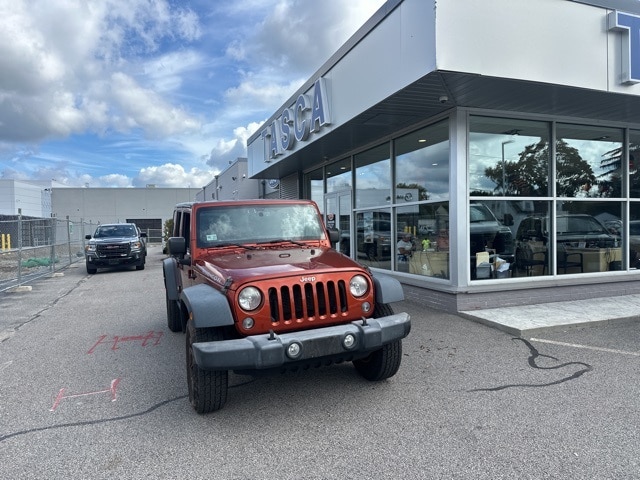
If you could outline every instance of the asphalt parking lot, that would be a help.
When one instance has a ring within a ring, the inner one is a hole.
[[[196,414],[188,403],[184,361],[184,336],[167,330],[160,250],[152,250],[145,270],[105,271],[89,276],[81,263],[64,270],[64,275],[39,280],[29,292],[0,294],[0,452],[3,478],[141,478],[334,479],[393,478],[526,479],[561,478],[640,479],[639,434],[640,318],[597,325],[537,332],[534,339],[521,337],[457,316],[403,302],[392,305],[396,311],[408,311],[412,317],[412,331],[404,343],[402,368],[394,378],[375,384],[362,379],[349,364],[273,377],[252,378],[232,374],[228,402],[223,410],[204,416]]]

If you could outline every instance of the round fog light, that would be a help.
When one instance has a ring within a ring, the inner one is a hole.
[[[242,326],[245,330],[249,330],[253,327],[255,323],[253,319],[250,317],[245,317],[242,322]]]
[[[302,347],[299,343],[294,342],[290,344],[287,348],[287,356],[292,359],[296,359],[300,356]]]
[[[361,307],[363,311],[363,312],[368,313],[371,309],[371,304],[368,302],[364,302]]]
[[[352,349],[356,342],[356,337],[352,334],[347,334],[343,339],[343,346],[347,349]]]

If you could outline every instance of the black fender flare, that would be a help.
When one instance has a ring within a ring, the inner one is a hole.
[[[180,279],[180,273],[175,258],[167,258],[163,260],[163,273],[166,292],[168,300],[179,301]]]
[[[403,289],[401,284],[397,279],[385,274],[375,273],[373,276],[376,303],[380,303],[385,304],[402,301],[405,299]]]
[[[227,299],[224,294],[210,286],[205,284],[198,284],[184,289],[181,294],[181,299],[185,305],[189,313],[189,317],[193,319],[194,325],[197,328],[229,326],[234,324],[233,316]]]

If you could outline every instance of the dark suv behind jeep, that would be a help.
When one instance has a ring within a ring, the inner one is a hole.
[[[134,223],[118,223],[116,224],[103,224],[98,226],[93,236],[89,235],[84,236],[89,241],[85,248],[86,265],[87,273],[95,274],[98,268],[113,268],[125,266],[135,266],[137,270],[144,270],[146,258],[146,233],[142,233]]]

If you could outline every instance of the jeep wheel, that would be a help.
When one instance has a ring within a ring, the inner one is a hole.
[[[97,272],[97,268],[92,266],[91,267],[89,263],[86,264],[86,269],[88,274],[96,274]]]
[[[402,355],[402,341],[398,340],[389,344],[385,345],[380,349],[373,352],[365,358],[353,361],[354,366],[360,375],[366,379],[372,381],[379,381],[391,377],[396,374],[400,367]],[[393,315],[393,310],[388,304],[376,304],[374,312],[374,318],[391,315]]]
[[[167,294],[166,297],[167,321],[169,330],[172,332],[182,332],[181,312],[179,304],[175,301],[169,299]]]
[[[213,371],[200,369],[196,363],[193,352],[193,343],[200,342],[219,341],[224,339],[220,329],[212,328],[195,328],[191,319],[187,324],[186,341],[186,352],[187,374],[189,398],[191,404],[196,411],[201,414],[217,411],[223,407],[226,401],[228,386],[228,373],[226,370],[222,371]]]

